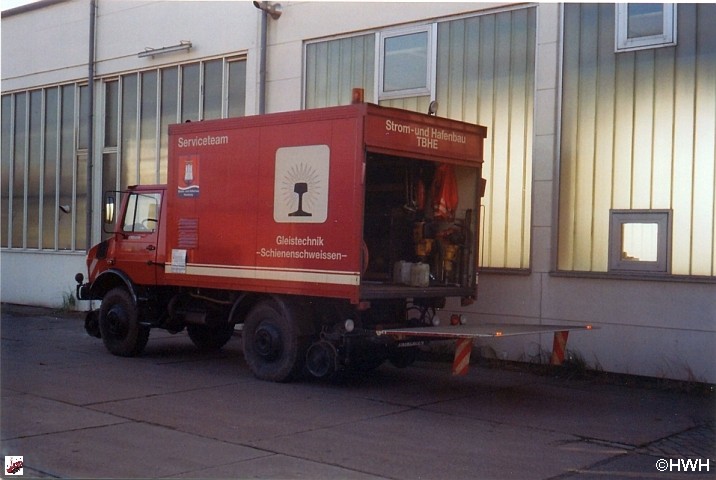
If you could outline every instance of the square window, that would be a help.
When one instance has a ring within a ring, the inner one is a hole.
[[[616,19],[615,40],[617,52],[676,45],[676,4],[648,3],[616,4]]]
[[[611,210],[610,215],[609,246],[609,271],[628,271],[668,273],[670,262],[670,249],[669,245],[671,236],[671,212],[667,210]]]
[[[430,95],[432,90],[434,74],[433,28],[429,26],[382,33],[380,39],[380,67],[379,84],[380,99],[398,98],[425,95]]]

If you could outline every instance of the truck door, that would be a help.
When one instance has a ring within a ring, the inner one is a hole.
[[[155,284],[158,265],[156,263],[160,212],[162,196],[161,192],[143,192],[130,192],[127,199],[124,217],[120,220],[119,233],[122,238],[117,242],[118,248],[116,259],[116,267],[126,272],[135,283],[145,285]]]

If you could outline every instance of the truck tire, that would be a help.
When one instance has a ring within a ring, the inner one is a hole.
[[[139,324],[137,307],[126,289],[120,287],[110,290],[104,297],[101,304],[99,318],[99,327],[104,345],[114,355],[126,357],[137,356],[143,351],[148,341],[149,333],[149,328]]]
[[[216,326],[192,325],[187,325],[187,333],[194,344],[200,351],[213,351],[221,349],[233,336],[234,328],[231,324]]]
[[[251,310],[246,318],[243,329],[243,350],[246,361],[254,376],[262,380],[278,382],[288,382],[303,368],[305,353],[303,338],[299,333],[299,327],[274,304],[270,302],[263,302],[258,304]]]

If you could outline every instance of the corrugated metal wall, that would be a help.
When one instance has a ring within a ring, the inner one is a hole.
[[[485,267],[526,269],[530,265],[530,244],[533,117],[536,26],[536,7],[529,7],[447,21],[438,22],[436,99],[440,105],[438,115],[488,126],[488,137],[485,143],[483,176],[487,179],[480,264]],[[365,87],[365,100],[374,99],[373,86],[375,71],[375,33],[306,44],[305,108],[350,103],[350,87]],[[426,112],[431,97],[423,96],[383,101],[382,105]]]
[[[352,88],[363,88],[366,100],[372,99],[374,95],[375,55],[375,33],[349,37],[333,40],[306,44],[305,73],[305,108],[316,108],[330,106],[350,104]]]
[[[716,121],[716,4],[679,4],[677,8],[678,46],[614,53],[615,4],[566,4],[565,8],[558,262],[559,270],[604,272],[608,269],[609,209],[673,209],[672,260],[671,273],[679,275],[716,276],[716,223],[715,219],[716,179],[714,170]]]
[[[536,8],[525,8],[441,23],[438,27],[437,92],[441,115],[486,126],[488,130],[484,154],[485,162],[483,175],[487,180],[481,251],[481,265],[485,267],[504,268],[528,268],[530,260],[530,244],[533,116],[536,24]]]

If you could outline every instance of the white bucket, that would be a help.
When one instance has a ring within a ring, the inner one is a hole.
[[[425,263],[416,263],[412,265],[411,270],[410,281],[410,285],[416,287],[429,287],[429,276],[430,272],[429,265]]]

